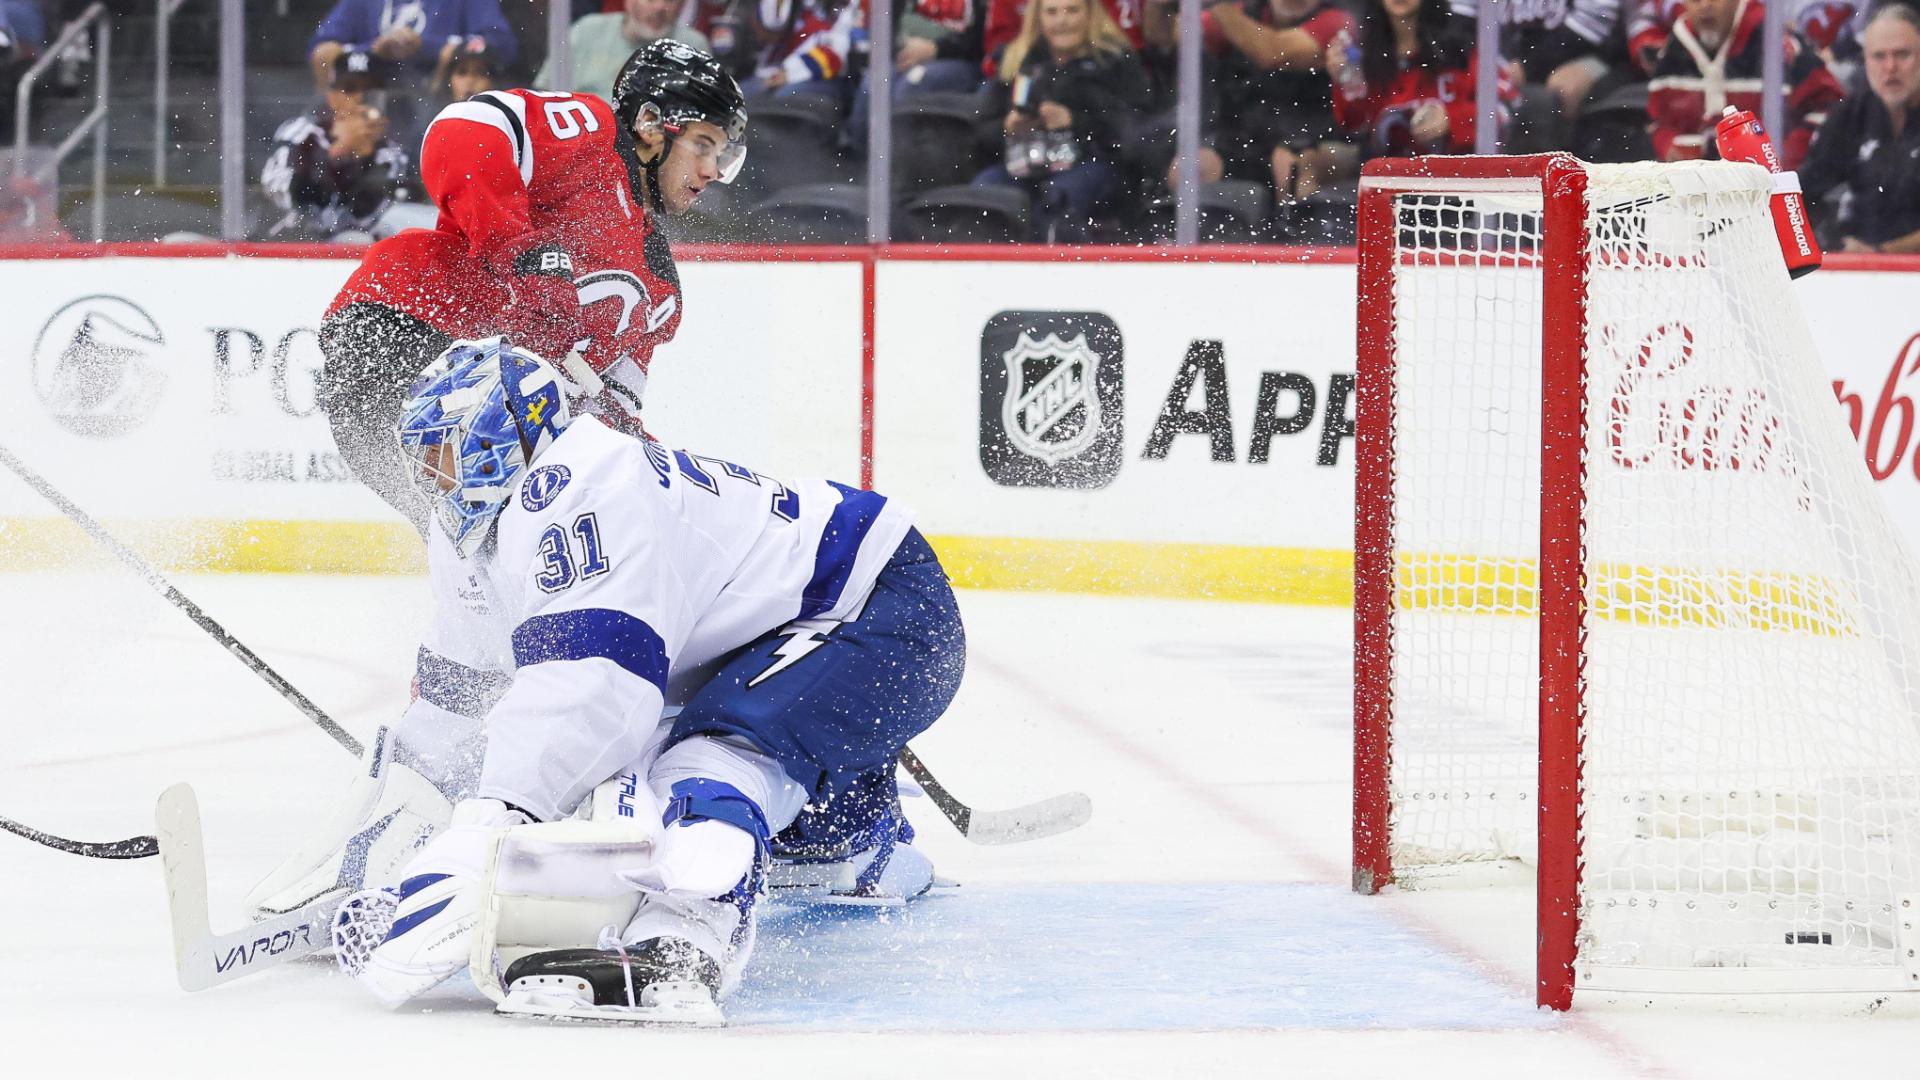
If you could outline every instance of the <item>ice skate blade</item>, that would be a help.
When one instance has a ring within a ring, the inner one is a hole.
[[[641,1026],[721,1027],[726,1019],[704,984],[672,982],[650,984],[640,992],[641,1006],[593,1005],[592,992],[586,981],[573,976],[529,976],[516,980],[506,999],[494,1008],[497,1015],[534,1020]]]

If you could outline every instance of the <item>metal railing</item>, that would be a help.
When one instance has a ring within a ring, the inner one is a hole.
[[[89,133],[94,138],[92,233],[96,243],[104,239],[105,211],[107,118],[110,98],[108,93],[111,27],[105,2],[94,2],[69,24],[20,79],[16,93],[16,128],[14,152],[14,176],[27,175],[27,149],[32,91],[42,74],[61,58],[61,54],[90,28],[94,28],[94,107],[54,150],[49,161],[29,176],[38,185],[57,179],[60,165]]]
[[[163,187],[167,182],[168,144],[170,137],[169,100],[170,29],[173,16],[187,0],[156,0],[154,105],[153,128],[154,150],[154,185]]]

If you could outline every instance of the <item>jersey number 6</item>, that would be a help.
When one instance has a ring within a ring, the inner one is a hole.
[[[550,128],[557,139],[563,140],[573,138],[585,132],[598,131],[599,121],[585,103],[577,100],[547,102],[543,107]]]
[[[578,561],[574,555],[568,531],[557,524],[550,525],[542,535],[539,548],[543,566],[535,575],[535,584],[548,594],[565,590],[578,580],[595,577],[610,570],[610,562],[603,553],[595,514],[587,513],[576,518],[571,527],[572,538],[577,538],[580,549]]]

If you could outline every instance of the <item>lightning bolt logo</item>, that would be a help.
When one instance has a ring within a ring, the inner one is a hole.
[[[774,662],[763,671],[747,682],[746,687],[751,688],[793,665],[827,643],[825,632],[826,627],[809,620],[792,624],[784,634],[784,639],[773,652]]]

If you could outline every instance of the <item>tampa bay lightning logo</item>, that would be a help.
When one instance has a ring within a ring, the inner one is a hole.
[[[523,484],[521,495],[522,506],[529,512],[538,512],[548,507],[570,480],[570,470],[561,464],[538,467],[529,474]]]

